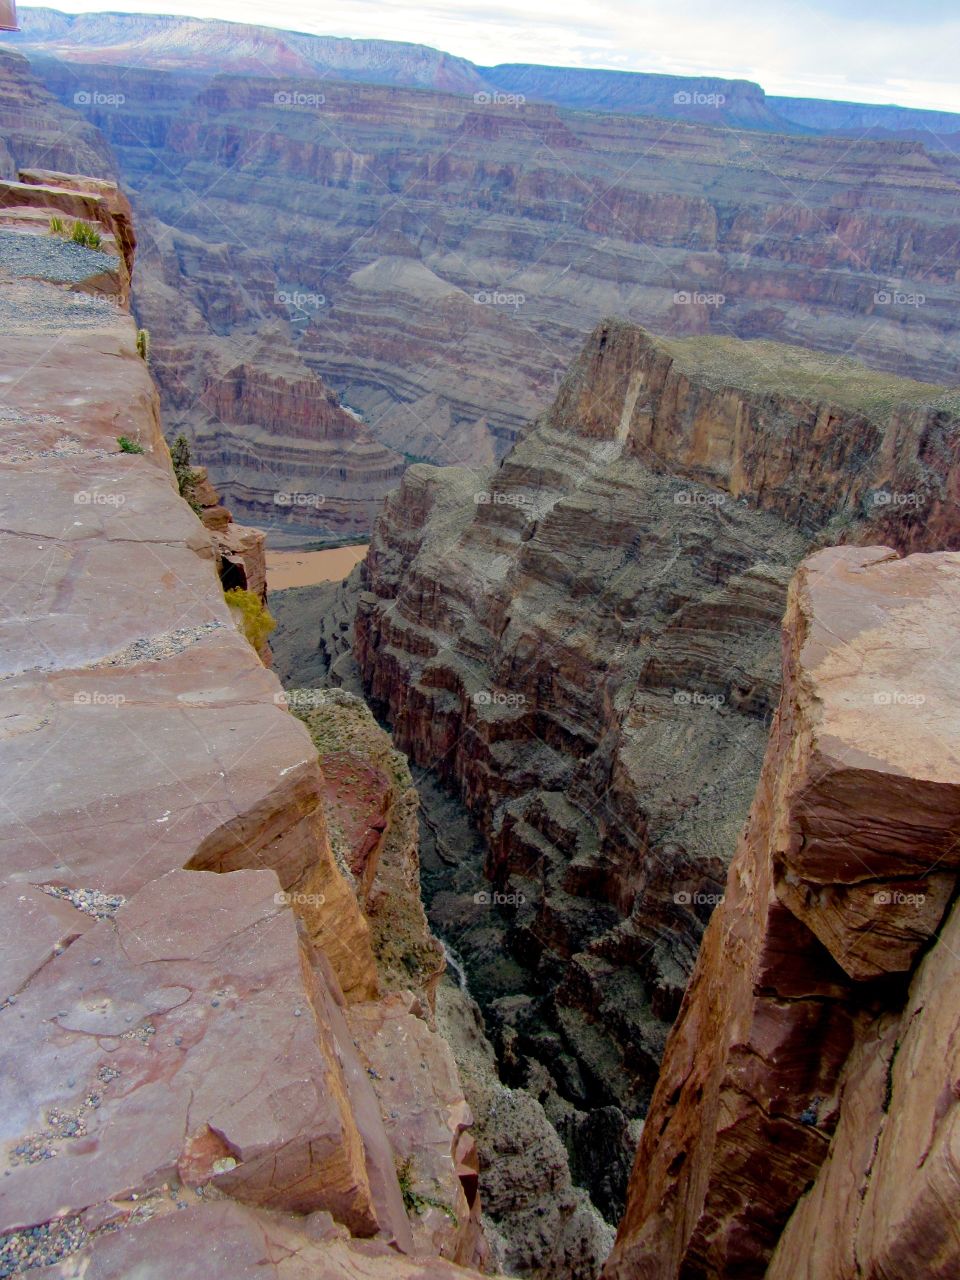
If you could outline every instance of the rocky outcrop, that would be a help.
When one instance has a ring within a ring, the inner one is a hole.
[[[73,173],[77,165],[84,174],[108,174],[111,169],[112,158],[109,147],[95,126],[60,104],[32,73],[27,59],[9,47],[7,35],[0,49],[0,178],[15,178],[19,168],[39,163],[50,169]]]
[[[287,319],[275,300],[276,288],[264,283],[258,299],[252,289],[234,301],[234,316],[244,325],[227,340],[217,335],[225,319],[217,301],[224,277],[243,277],[245,269],[225,246],[191,243],[150,222],[136,307],[151,333],[152,362],[165,401],[168,430],[187,435],[231,509],[280,536],[295,539],[339,532],[366,532],[383,495],[397,483],[406,463],[400,455],[377,441],[297,355]],[[163,285],[154,277],[162,271]]]
[[[157,396],[129,314],[108,296],[75,306],[58,270],[16,271],[7,257],[0,276],[3,577],[2,769],[7,782],[0,828],[0,1009],[3,1074],[0,1138],[0,1271],[9,1276],[52,1262],[65,1274],[117,1274],[170,1264],[191,1232],[223,1231],[204,1274],[240,1275],[246,1265],[277,1262],[284,1251],[312,1274],[450,1275],[441,1253],[466,1264],[485,1259],[468,1113],[449,1051],[433,1028],[428,999],[382,992],[372,907],[329,837],[338,830],[361,833],[372,789],[333,797],[307,730],[287,709],[278,683],[233,624],[216,569],[225,554],[223,509],[201,475],[193,495],[213,531],[180,498],[161,428]],[[398,1172],[410,1158],[462,1200],[458,1229],[422,1219],[423,1203],[409,1198]],[[434,985],[443,960],[427,931],[408,854],[389,880],[397,907],[420,921]],[[57,177],[30,189],[59,208],[62,194],[107,198],[100,184]],[[416,1048],[402,1055],[379,1047],[386,1029]],[[52,253],[73,262],[74,249],[51,237]],[[250,546],[247,586],[256,590],[256,547]],[[397,1077],[380,1095],[375,1085],[382,1066]],[[435,1063],[426,1089],[421,1063]],[[8,235],[35,240],[30,226]]]
[[[367,531],[381,497],[401,475],[405,460],[375,440],[295,353],[284,298],[265,254],[222,243],[221,227],[211,241],[181,235],[155,221],[138,218],[144,243],[138,255],[138,318],[149,329],[152,369],[162,395],[168,438],[184,432],[232,509],[292,540],[344,530]],[[3,119],[11,159],[0,185],[0,235],[4,225],[31,226],[45,236],[51,215],[86,221],[100,230],[105,256],[90,261],[90,276],[69,281],[75,290],[109,296],[129,307],[134,242],[129,203],[113,182],[83,177],[81,191],[68,187],[53,193],[50,174],[43,169],[15,169],[13,165],[49,165],[56,152],[50,137],[95,138],[99,151],[89,172],[113,175],[117,163],[104,136],[78,114],[62,107],[31,77],[22,58],[4,54],[0,61],[0,94],[8,94],[11,103]],[[103,130],[113,141],[128,142],[126,99],[160,116],[137,140],[153,149],[162,146],[163,121],[190,100],[167,84],[129,83],[133,70],[107,95],[120,131]],[[67,101],[83,108],[87,98],[95,107],[98,91],[80,88]],[[228,278],[240,284],[232,293],[223,289]],[[224,325],[238,329],[228,341]]]
[[[816,540],[888,538],[904,550],[956,541],[957,401],[949,393],[767,345],[657,340],[632,326],[608,322],[598,329],[549,412],[527,432],[498,470],[490,474],[412,467],[384,509],[364,564],[356,624],[356,656],[369,697],[389,719],[398,745],[461,797],[478,822],[497,899],[474,871],[449,893],[443,912],[490,1022],[508,1081],[529,1086],[567,1137],[574,1163],[615,1217],[626,1181],[614,1136],[606,1159],[591,1167],[594,1140],[584,1115],[620,1134],[646,1109],[666,1040],[751,800],[779,690],[778,635],[790,573]]]
[[[629,1203],[605,1277],[729,1276],[804,1277],[952,1275],[960,1263],[949,1203],[957,1172],[952,1147],[956,1119],[955,885],[960,804],[955,683],[943,658],[953,646],[960,603],[960,556],[948,553],[899,557],[888,548],[846,548],[822,551],[804,563],[792,585],[783,633],[783,691],[753,808],[669,1042],[631,1180]]]

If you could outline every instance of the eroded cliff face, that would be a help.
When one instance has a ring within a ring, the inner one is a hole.
[[[356,409],[388,448],[448,465],[480,465],[504,454],[525,422],[549,402],[565,369],[600,316],[619,313],[664,333],[763,337],[856,357],[904,376],[955,381],[958,250],[955,156],[913,143],[771,134],[715,127],[690,115],[668,120],[565,110],[539,102],[474,102],[473,97],[307,76],[291,63],[277,85],[261,76],[199,74],[125,66],[93,65],[81,43],[71,66],[68,33],[55,61],[35,61],[47,85],[69,106],[77,92],[125,95],[120,108],[93,101],[82,112],[107,137],[155,235],[160,262],[152,277],[170,283],[179,272],[204,284],[190,295],[213,346],[242,340],[262,324],[283,319],[302,358]],[[169,344],[172,367],[190,367],[160,290],[143,287],[141,316]],[[175,392],[172,378],[162,381],[165,400]]]
[[[352,767],[367,777],[322,772],[308,729],[289,713],[281,688],[233,623],[216,569],[233,537],[211,490],[198,493],[209,529],[180,497],[161,429],[157,395],[122,298],[76,291],[105,253],[69,245],[37,224],[61,212],[66,195],[97,204],[115,263],[122,261],[124,202],[102,183],[50,174],[4,231],[21,242],[0,264],[3,596],[2,769],[6,783],[0,827],[0,1166],[0,1268],[6,1276],[57,1263],[61,1274],[127,1275],[157,1268],[232,1280],[252,1267],[263,1275],[452,1277],[488,1256],[480,1224],[472,1120],[449,1049],[436,1030],[431,998],[442,963],[416,895],[416,852],[402,838],[411,800],[377,771],[389,745],[374,724],[352,733]],[[379,893],[411,922],[405,940],[385,940],[374,909]],[[256,591],[256,547],[233,548]],[[368,839],[372,809],[398,839]]]
[[[783,693],[751,813],[669,1043],[632,1174],[628,1206],[605,1277],[754,1276],[776,1280],[953,1276],[960,1267],[954,1219],[957,1109],[956,886],[960,785],[957,698],[952,671],[960,597],[960,557],[957,553],[899,556],[886,547],[822,550],[803,564],[791,588],[783,634]]]
[[[36,79],[26,58],[5,46],[0,46],[0,178],[15,177],[19,167],[41,163],[48,168],[71,172],[79,161],[85,174],[107,174],[110,167],[110,150],[96,127],[61,105]]]
[[[377,441],[296,354],[297,317],[306,317],[301,292],[281,287],[268,251],[225,240],[226,223],[217,226],[211,240],[178,232],[137,208],[141,243],[138,255],[136,314],[150,332],[152,370],[161,394],[168,440],[184,432],[233,511],[294,539],[334,532],[367,530],[382,496],[397,482],[405,464],[400,455]],[[117,158],[110,142],[122,144],[130,134],[97,127],[81,114],[85,102],[95,103],[101,90],[78,86],[62,106],[33,76],[26,60],[6,49],[0,49],[0,179],[20,180],[15,190],[0,187],[0,229],[14,207],[21,222],[29,202],[22,183],[50,184],[45,174],[55,163],[109,180],[117,175]],[[123,87],[106,94],[115,110],[135,101],[159,117],[151,125],[125,117],[149,157],[164,143],[164,120],[185,104],[184,95],[164,79],[150,85],[128,69]],[[108,238],[107,221],[97,213],[93,178],[83,177],[84,191],[59,197],[59,212],[94,222]],[[90,280],[87,289],[113,296],[126,310],[131,300],[132,243],[124,248],[125,269]],[[47,214],[35,209],[38,226],[46,226]]]
[[[475,899],[485,885],[464,880],[445,904],[450,934],[472,962],[471,983],[481,993],[508,1080],[529,1087],[559,1122],[593,1192],[616,1217],[625,1187],[613,1159],[591,1163],[601,1118],[615,1138],[648,1104],[666,1040],[750,803],[779,694],[779,631],[790,574],[815,541],[887,539],[906,550],[956,538],[957,399],[949,393],[765,344],[663,342],[628,324],[600,325],[550,411],[529,429],[499,469],[490,474],[412,467],[384,509],[362,570],[354,647],[365,688],[391,723],[398,745],[462,797],[477,821],[487,849],[486,870],[502,900]]]

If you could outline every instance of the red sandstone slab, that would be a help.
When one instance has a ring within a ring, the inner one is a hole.
[[[477,1178],[476,1148],[468,1130],[473,1121],[448,1044],[411,1010],[411,994],[396,993],[376,1003],[354,1004],[346,1014],[359,1054],[368,1067],[389,1138],[412,1192],[421,1199],[411,1218],[417,1248],[464,1264],[473,1258],[479,1234],[479,1206],[476,1200]]]
[[[60,317],[54,332],[33,332],[27,319],[12,332],[5,332],[0,347],[0,406],[21,415],[19,420],[6,417],[0,422],[0,451],[4,456],[16,449],[40,450],[53,448],[65,437],[87,448],[117,451],[117,437],[124,435],[143,444],[148,461],[152,452],[167,467],[166,449],[162,442],[157,395],[146,364],[135,351],[136,329],[129,317],[120,314],[91,328],[86,307],[62,307],[63,291],[48,285],[4,287],[15,302],[18,294],[56,298]],[[70,327],[73,316],[77,327]]]
[[[210,562],[213,555],[207,535],[186,504],[174,500],[166,475],[143,460],[118,456],[115,462],[88,458],[22,463],[7,469],[0,504],[0,666],[5,674],[36,668],[49,669],[84,666],[122,650],[141,637],[214,624],[227,627],[232,625]]]
[[[0,885],[0,1006],[48,962],[93,924],[92,917],[85,915],[67,902],[26,883]]]
[[[228,627],[203,635],[160,660],[40,674],[0,682],[0,767],[5,783],[0,815],[0,877],[68,885],[130,895],[151,879],[187,864],[215,870],[260,865],[272,865],[288,889],[322,859],[318,765],[307,732],[278,702],[277,684],[242,637]]]
[[[109,918],[98,922],[35,975],[16,1002],[0,1011],[0,1128],[4,1174],[0,1181],[0,1230],[23,1227],[137,1196],[179,1179],[189,1186],[215,1185],[241,1201],[304,1213],[325,1208],[361,1235],[376,1230],[360,1142],[349,1108],[339,1063],[340,1049],[324,1015],[320,980],[303,962],[294,915],[276,902],[277,880],[273,873],[248,871],[228,876],[178,871],[153,882]]]
[[[195,1206],[184,1212],[167,1214],[122,1231],[98,1236],[79,1254],[65,1260],[53,1274],[65,1280],[129,1280],[133,1277],[185,1280],[479,1280],[478,1274],[435,1258],[408,1261],[380,1243],[350,1241],[331,1227],[322,1214],[301,1222],[223,1201]]]

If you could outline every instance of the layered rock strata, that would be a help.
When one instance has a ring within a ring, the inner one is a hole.
[[[419,894],[421,876],[433,926],[448,929],[430,887],[435,846],[430,829],[438,798],[424,777],[415,791],[409,767],[361,699],[339,687],[304,687],[291,680],[285,699],[303,717],[317,746],[326,781],[328,822],[335,854],[353,880],[371,926],[372,943],[382,986],[391,993],[386,1001],[351,1006],[347,1017],[378,1094],[395,1151],[402,1151],[406,1194],[421,1204],[413,1234],[423,1233],[445,1257],[468,1257],[477,1250],[478,1196],[482,1197],[484,1238],[492,1249],[492,1263],[508,1273],[536,1280],[578,1280],[597,1275],[614,1237],[582,1187],[574,1185],[566,1150],[542,1104],[528,1092],[503,1085],[480,1013],[464,986],[442,974],[445,963],[429,930]],[[461,853],[471,840],[459,823],[444,815],[444,832]],[[432,1033],[418,1013],[423,1011],[444,1037]],[[463,1129],[466,1114],[473,1121],[470,1134]],[[413,1082],[414,1100],[406,1099]]]
[[[158,336],[158,372],[166,409],[197,403],[209,373],[221,378],[239,363],[252,334],[274,322],[289,326],[288,342],[393,451],[449,465],[482,466],[503,455],[525,422],[545,406],[586,335],[605,313],[621,314],[666,333],[764,337],[859,358],[897,374],[939,381],[956,379],[957,244],[955,153],[912,142],[792,135],[724,127],[716,108],[672,107],[673,120],[569,110],[504,94],[501,100],[319,78],[289,62],[276,85],[262,76],[148,69],[152,36],[137,31],[125,65],[95,65],[80,39],[71,55],[68,34],[56,61],[37,59],[37,71],[67,107],[86,94],[77,116],[108,138],[156,246],[138,289],[138,315]],[[172,315],[166,285],[185,293],[191,304],[189,324]],[[264,440],[242,465],[282,470]],[[770,130],[761,95],[736,121]],[[223,433],[224,467],[236,465],[238,431]],[[620,104],[595,83],[579,105]],[[279,423],[252,418],[244,421],[283,436]],[[540,81],[541,68],[504,70]]]
[[[903,549],[956,543],[957,402],[954,394],[767,344],[658,340],[632,326],[612,322],[600,326],[548,411],[492,474],[413,467],[384,509],[364,565],[356,622],[356,656],[369,697],[389,719],[398,745],[465,800],[487,845],[486,870],[500,898],[476,899],[485,886],[464,877],[443,909],[489,1016],[509,1081],[528,1085],[558,1121],[587,1182],[615,1215],[625,1182],[590,1164],[594,1140],[584,1117],[609,1127],[613,1154],[630,1116],[642,1115],[711,910],[722,894],[728,864],[750,803],[779,689],[778,635],[789,577],[814,541],[886,539]]]
[[[824,550],[803,563],[791,588],[783,634],[783,692],[751,814],[669,1043],[637,1155],[626,1214],[604,1276],[613,1277],[864,1277],[950,1276],[960,1268],[954,1213],[958,1001],[955,989],[960,762],[957,696],[952,672],[960,598],[960,554],[898,556],[887,547],[847,548]]]
[[[27,59],[9,48],[6,37],[0,47],[0,178],[15,178],[19,168],[32,164],[42,164],[49,169],[88,174],[109,174],[112,159],[109,146],[95,126],[60,103],[33,75]]]
[[[100,296],[76,307],[61,272],[16,274],[8,261],[0,278],[3,592],[2,767],[7,782],[0,825],[0,1015],[4,1061],[0,1131],[0,1265],[7,1276],[54,1262],[62,1274],[118,1274],[170,1265],[196,1233],[223,1232],[203,1253],[204,1275],[230,1277],[288,1256],[312,1274],[450,1275],[439,1254],[469,1263],[485,1257],[466,1104],[447,1050],[416,994],[381,996],[373,931],[349,867],[342,867],[329,837],[334,817],[352,832],[362,828],[367,792],[351,786],[334,807],[309,733],[287,710],[279,685],[232,623],[217,571],[216,539],[178,495],[148,367],[137,351],[135,324],[117,301]],[[398,1130],[423,1141],[429,1174],[471,1203],[457,1227],[425,1226],[397,1171],[413,1152],[397,1140]],[[398,1089],[380,1098],[375,1089],[378,1019],[416,1043],[417,1052],[391,1062]],[[83,179],[47,183],[56,210],[62,191],[87,194]],[[425,1090],[421,1063],[437,1062],[436,1086]],[[398,899],[415,878],[408,865],[394,888]],[[441,961],[423,925],[436,979]],[[423,915],[415,891],[406,911]]]
[[[168,438],[184,432],[233,510],[274,530],[276,538],[296,542],[317,534],[368,529],[380,499],[402,474],[404,459],[375,440],[296,354],[284,293],[265,253],[224,243],[221,225],[208,240],[178,233],[153,219],[137,218],[146,233],[138,258],[137,315],[149,330],[152,368],[162,395]],[[50,166],[59,154],[91,158],[87,171],[108,180],[117,174],[117,160],[105,136],[75,110],[60,105],[30,74],[25,60],[4,50],[0,52],[0,97],[8,104],[2,116],[6,152],[0,152],[0,179],[18,179],[0,186],[0,259],[15,247],[2,238],[2,228],[14,221],[46,234],[53,213],[100,228],[106,257],[90,262],[90,278],[70,281],[75,289],[112,296],[125,308],[129,302],[133,244],[128,204],[112,182],[83,178],[83,191],[38,194],[25,189],[28,184],[50,185],[48,173],[23,166]],[[153,86],[151,105],[166,113],[182,99],[164,83]],[[137,137],[153,154],[162,143],[155,130]],[[114,87],[113,106],[125,106],[128,95]],[[105,210],[105,194],[121,204]],[[32,245],[34,259],[45,247]],[[140,91],[128,93],[131,106]]]

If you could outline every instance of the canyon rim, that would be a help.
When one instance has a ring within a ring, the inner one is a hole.
[[[0,3],[0,701],[0,1276],[60,1280],[480,1280],[955,1280],[960,1274],[960,905],[960,113],[768,93],[753,79],[493,60],[491,15],[474,25],[475,58],[418,44],[132,12],[70,14]],[[908,52],[922,14],[900,16]]]

